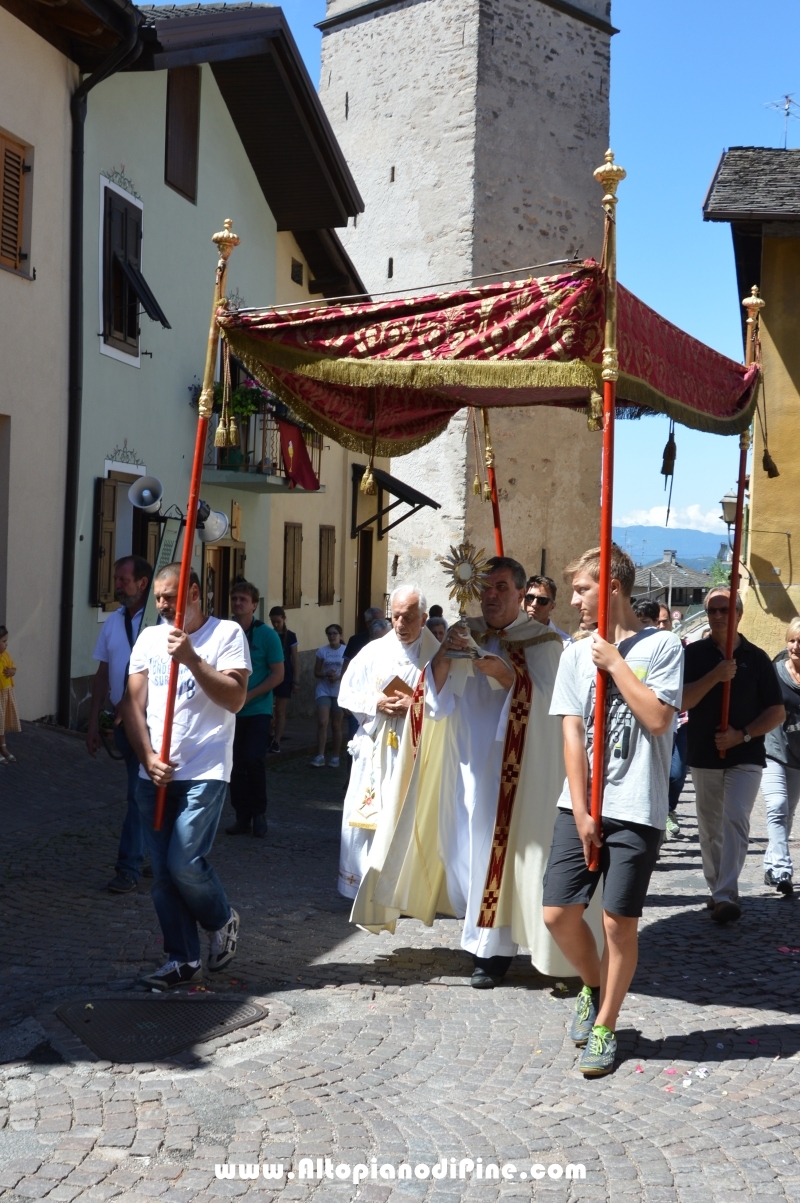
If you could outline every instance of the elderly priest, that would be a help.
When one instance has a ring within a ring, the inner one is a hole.
[[[350,711],[359,722],[357,732],[348,746],[354,761],[344,805],[338,887],[344,897],[355,898],[365,871],[375,830],[383,805],[384,795],[392,778],[407,716],[423,668],[439,648],[437,638],[426,628],[427,604],[420,587],[413,583],[396,587],[390,598],[392,629],[366,645],[349,664],[342,678],[339,694],[339,705]]]

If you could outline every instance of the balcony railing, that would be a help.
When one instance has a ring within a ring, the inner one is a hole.
[[[271,411],[259,411],[247,417],[236,416],[240,435],[239,444],[233,447],[218,448],[213,444],[220,415],[215,413],[210,420],[204,464],[204,468],[228,472],[233,471],[259,474],[271,477],[278,481],[287,479],[281,448],[279,427]],[[321,468],[322,436],[308,427],[301,430],[314,474],[320,479]]]

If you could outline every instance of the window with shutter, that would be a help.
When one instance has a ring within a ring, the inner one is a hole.
[[[197,194],[201,70],[197,65],[169,69],[167,81],[165,156],[165,183],[191,202],[196,204]]]
[[[319,526],[319,572],[318,603],[320,607],[334,605],[335,595],[335,555],[336,533],[335,526]]]
[[[114,603],[114,568],[116,544],[116,498],[117,481],[98,477],[95,487],[95,515],[91,591],[90,604],[109,610]]]
[[[285,523],[284,546],[283,595],[283,606],[287,609],[300,608],[302,596],[301,583],[302,557],[302,525],[294,523]]]
[[[158,321],[169,330],[170,325],[145,279],[141,270],[142,209],[112,188],[104,188],[103,291],[103,336],[105,344],[133,356],[139,356],[139,312],[140,306],[151,320]]]
[[[10,269],[20,271],[24,257],[22,247],[23,233],[25,162],[26,148],[0,134],[0,264]]]

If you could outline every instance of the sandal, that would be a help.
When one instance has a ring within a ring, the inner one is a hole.
[[[0,759],[2,759],[3,763],[16,763],[16,758],[10,753],[5,745],[0,746]]]

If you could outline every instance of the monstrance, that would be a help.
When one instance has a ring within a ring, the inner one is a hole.
[[[457,547],[450,546],[450,557],[438,557],[446,575],[452,579],[449,595],[450,600],[456,599],[459,606],[459,622],[465,634],[470,635],[465,622],[466,608],[470,601],[479,600],[487,577],[487,562],[484,556],[484,549],[477,551],[468,540]],[[476,659],[479,653],[474,648],[450,652],[449,657],[453,659],[465,658]]]

